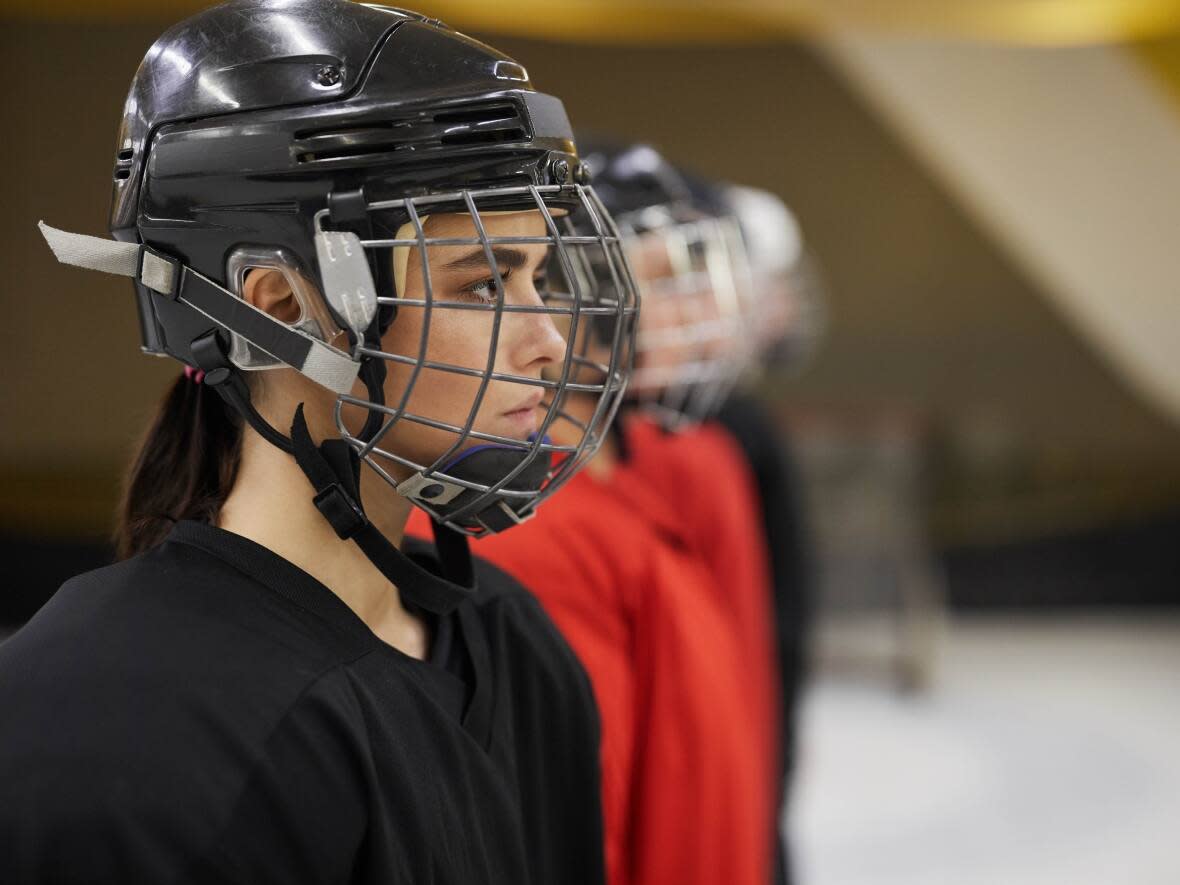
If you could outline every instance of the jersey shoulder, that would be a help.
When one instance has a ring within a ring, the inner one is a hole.
[[[20,843],[16,854],[0,849],[0,880],[12,873],[17,881],[174,881],[179,871],[208,857],[226,820],[264,764],[273,763],[276,735],[295,735],[296,745],[326,747],[335,741],[363,742],[364,725],[336,655],[314,641],[314,625],[306,614],[275,599],[265,586],[195,547],[167,542],[137,557],[71,578],[28,624],[0,646],[0,772],[11,816],[0,808],[0,829]],[[275,789],[272,797],[304,812],[299,795]]]
[[[89,671],[130,679],[137,674],[188,674],[184,681],[190,684],[206,672],[239,668],[247,682],[253,675],[266,680],[280,672],[290,672],[297,683],[323,670],[338,658],[330,630],[325,631],[314,613],[275,593],[249,572],[196,546],[167,541],[135,557],[70,578],[26,625],[0,647],[0,654],[7,658],[36,657],[41,671],[64,675],[76,668],[79,678]],[[70,654],[53,654],[68,646]],[[288,670],[296,659],[302,663]]]

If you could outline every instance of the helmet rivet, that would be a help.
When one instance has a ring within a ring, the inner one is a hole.
[[[419,492],[420,497],[430,500],[438,497],[444,493],[446,489],[442,484],[434,483],[422,488]]]
[[[342,73],[339,66],[332,64],[320,65],[316,70],[315,75],[316,82],[321,86],[327,88],[336,86],[342,81]]]
[[[570,177],[570,170],[569,163],[564,159],[559,158],[552,163],[551,170],[551,175],[556,184],[564,184],[568,182]]]

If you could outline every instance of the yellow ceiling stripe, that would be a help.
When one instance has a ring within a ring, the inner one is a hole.
[[[463,30],[574,41],[624,43],[736,42],[784,38],[801,32],[855,30],[921,37],[954,38],[1055,46],[1147,40],[1180,33],[1180,0],[888,0],[728,0],[724,3],[695,0],[439,0],[408,0],[408,5]],[[0,0],[0,15],[10,18],[89,21],[176,20],[212,4],[198,0]]]
[[[814,0],[806,5],[814,7],[826,27],[945,39],[965,39],[1034,45],[1057,46],[1120,42],[1171,33],[1180,33],[1180,0],[890,0]]]

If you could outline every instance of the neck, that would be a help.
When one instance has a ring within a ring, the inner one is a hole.
[[[424,622],[406,611],[395,588],[352,541],[341,540],[313,504],[314,490],[293,458],[247,429],[244,434],[240,467],[234,486],[219,513],[218,526],[264,546],[311,575],[333,592],[385,642],[414,657],[424,658],[428,647]],[[362,496],[368,518],[394,544],[400,546],[411,505],[370,470],[361,469]]]

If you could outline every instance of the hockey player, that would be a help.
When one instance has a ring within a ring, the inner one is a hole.
[[[0,878],[3,882],[599,883],[603,873],[596,709],[583,670],[534,599],[505,574],[468,556],[465,537],[513,527],[570,478],[601,442],[623,386],[635,300],[612,223],[585,180],[560,101],[534,90],[519,63],[434,21],[392,8],[334,0],[233,0],[172,27],[150,49],[132,83],[117,147],[110,241],[42,228],[62,262],[133,277],[145,350],[184,364],[137,456],[118,528],[123,562],[70,580],[28,625],[0,647]],[[428,509],[437,527],[438,549],[401,539],[413,505]],[[592,362],[576,346],[590,320],[611,325]],[[552,441],[573,387],[590,414]]]

